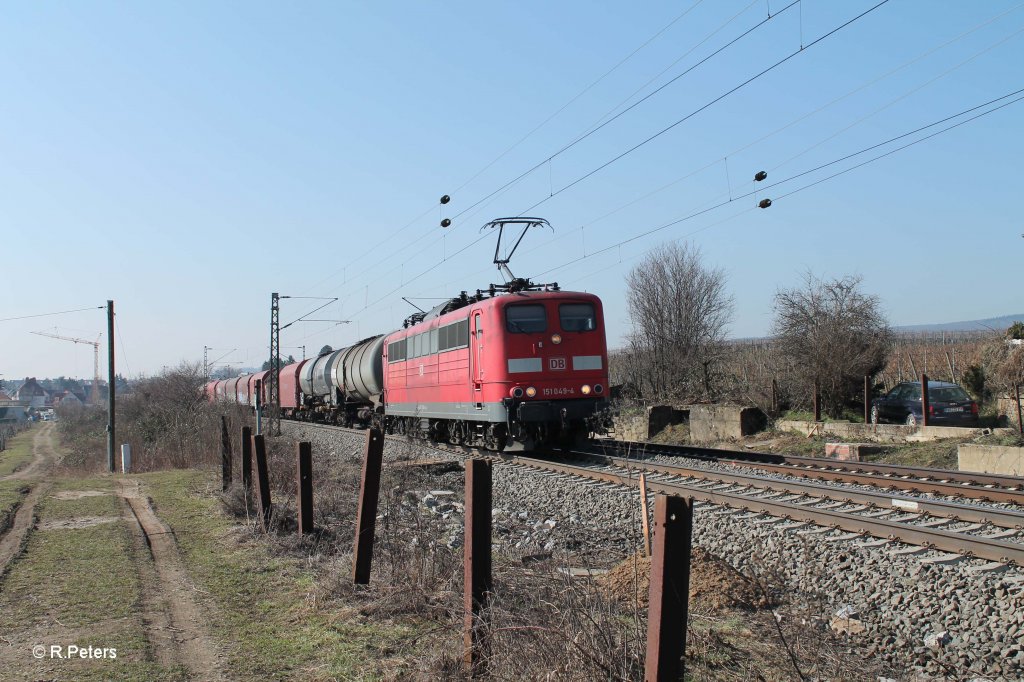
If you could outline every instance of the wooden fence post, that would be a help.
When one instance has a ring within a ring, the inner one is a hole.
[[[307,442],[300,442],[297,446],[297,508],[298,530],[299,535],[312,533],[314,529],[313,518],[313,490],[311,444]]]
[[[927,427],[929,421],[930,401],[928,393],[928,387],[929,379],[927,374],[921,373],[922,418],[921,427]]]
[[[871,377],[865,374],[864,381],[864,416],[865,424],[871,423]]]
[[[247,492],[251,490],[252,486],[252,428],[244,425],[241,429],[241,458],[242,480],[244,488]]]
[[[653,554],[651,558],[645,682],[676,680],[683,678],[686,641],[691,550],[693,501],[679,497],[660,495],[656,498],[654,518],[655,526]]]
[[[230,487],[232,480],[232,445],[227,424],[226,417],[221,415],[221,435],[222,445],[221,449],[222,469],[222,490],[226,491]]]
[[[266,452],[265,440],[263,435],[255,435],[253,440],[256,463],[256,467],[258,494],[257,500],[262,529],[269,532],[272,513],[272,506]]]
[[[487,639],[487,624],[485,620],[485,612],[493,590],[491,561],[492,463],[482,459],[468,459],[465,465],[464,598],[464,664],[466,672],[473,678],[486,673]]]
[[[821,422],[820,387],[819,379],[815,378],[813,386],[813,417],[815,422]]]
[[[353,583],[358,584],[368,584],[370,579],[382,464],[384,437],[379,429],[371,428],[367,433],[357,516],[353,564]]]

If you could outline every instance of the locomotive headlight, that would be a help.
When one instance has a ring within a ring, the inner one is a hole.
[[[532,386],[531,386],[526,389],[526,396],[531,398],[536,396],[537,392],[536,388]]]
[[[600,384],[595,384],[593,388],[595,394],[602,394],[604,390],[604,387]]]
[[[585,395],[589,395],[591,391],[591,387],[588,385],[584,384],[581,388],[581,392]]]
[[[523,388],[517,386],[511,389],[510,394],[514,398],[522,398],[524,394]]]
[[[562,339],[561,335],[556,333],[551,336],[551,342],[556,345],[561,343]]]

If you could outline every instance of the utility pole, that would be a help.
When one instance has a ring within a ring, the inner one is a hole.
[[[108,353],[108,410],[107,441],[108,471],[112,474],[115,470],[115,360],[114,340],[114,300],[107,300]]]
[[[279,385],[280,363],[280,331],[279,308],[279,296],[278,292],[273,292],[271,300],[270,361],[269,365],[270,371],[265,379],[267,392],[268,410],[268,431],[270,436],[280,436],[280,398]]]
[[[203,355],[204,382],[204,384],[209,382],[210,377],[208,357],[208,353],[209,347],[204,344],[203,350],[204,354]]]

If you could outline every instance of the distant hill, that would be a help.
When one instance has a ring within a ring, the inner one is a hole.
[[[1014,315],[1008,315],[994,318],[933,324],[911,325],[894,327],[896,332],[925,332],[982,331],[993,330],[1002,331],[1008,328],[1016,321],[1024,321],[1024,312]]]

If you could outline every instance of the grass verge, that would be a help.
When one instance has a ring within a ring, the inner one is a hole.
[[[275,555],[269,546],[221,512],[220,498],[210,486],[210,473],[187,470],[139,475],[159,517],[174,530],[184,563],[198,589],[208,596],[204,604],[211,606],[208,626],[213,637],[226,645],[224,667],[239,678],[324,680],[335,679],[372,679],[392,674],[410,658],[416,657],[412,643],[421,628],[414,623],[372,622],[350,608],[316,599],[316,577],[303,556]],[[395,657],[399,650],[405,655],[403,660]]]
[[[32,444],[34,431],[30,429],[16,436],[9,441],[7,449],[0,453],[0,477],[9,475],[31,462],[33,455]]]
[[[184,680],[184,670],[165,668],[154,663],[139,612],[142,587],[136,562],[149,559],[136,546],[109,478],[58,481],[37,507],[38,528],[30,534],[25,550],[0,582],[0,630],[11,645],[0,652],[0,664],[11,679],[142,680]],[[64,646],[116,648],[116,659],[87,659],[33,658],[33,645]],[[85,488],[95,494],[79,498],[74,495]]]

